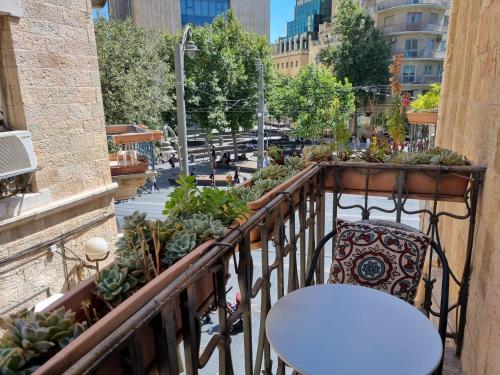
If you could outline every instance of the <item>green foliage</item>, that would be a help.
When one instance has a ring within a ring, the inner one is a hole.
[[[306,161],[301,157],[300,156],[296,156],[294,157],[290,157],[285,160],[285,166],[294,170],[300,171],[300,170],[304,169],[307,165]]]
[[[272,145],[268,148],[267,152],[272,161],[277,164],[281,163],[283,155],[284,150],[278,146]]]
[[[1,320],[0,326],[6,331],[0,340],[0,374],[4,375],[19,374],[29,374],[35,371],[39,364],[50,358],[58,350],[64,347],[81,334],[85,330],[85,326],[75,322],[75,314],[63,307],[52,312],[36,313],[25,309],[16,314],[12,314],[8,317]]]
[[[252,187],[245,187],[243,186],[236,189],[235,188],[236,191],[244,202],[252,202],[257,200],[262,196],[262,192]]]
[[[321,145],[306,147],[304,153],[306,156],[307,160],[317,162],[332,161],[333,157],[334,147],[330,144],[319,144]]]
[[[189,253],[196,245],[196,234],[187,230],[185,230],[180,232],[176,232],[173,236],[171,241],[167,246],[167,248],[163,258],[163,263],[169,266],[173,264],[180,259]]]
[[[406,113],[402,105],[400,96],[393,96],[392,101],[391,99],[392,104],[389,111],[387,112],[386,117],[387,130],[394,142],[400,144],[404,143],[406,132],[405,127],[406,117]]]
[[[416,153],[417,152],[400,153],[391,158],[387,159],[387,162],[392,163],[416,165],[418,164],[429,165],[460,166],[469,165],[469,161],[462,155],[450,150],[437,147],[425,151]]]
[[[113,307],[117,306],[131,294],[138,283],[137,279],[128,273],[128,269],[124,267],[120,267],[117,263],[105,268],[98,273],[95,281],[97,288],[96,292],[99,298],[108,303]]]
[[[152,128],[161,128],[167,115],[175,110],[173,99],[175,91],[175,81],[172,68],[173,38],[165,32],[148,31],[133,25],[130,20],[122,21],[99,18],[95,23],[96,40],[102,92],[106,121],[113,124],[122,123],[143,123]]]
[[[211,215],[203,214],[195,214],[188,219],[183,220],[183,224],[186,229],[196,234],[198,244],[200,244],[211,238],[216,238],[221,236],[224,232],[224,228],[222,224],[219,220],[214,220]]]
[[[389,58],[390,48],[387,44],[382,32],[374,27],[374,22],[370,15],[362,8],[357,0],[338,0],[334,22],[334,29],[338,42],[335,46],[324,49],[320,55],[321,62],[331,68],[336,76],[341,80],[348,79],[355,86],[367,85],[386,84],[388,77],[386,67],[386,62]]]
[[[294,121],[296,125],[295,132],[296,136],[307,138],[322,138],[327,132],[337,136],[338,143],[345,143],[345,134],[348,134],[347,123],[355,108],[355,96],[352,90],[352,85],[346,80],[337,80],[330,70],[321,66],[309,65],[299,71],[296,77],[283,81],[287,86],[275,88],[279,92],[271,98],[275,101],[272,105],[275,111],[283,111],[280,117],[285,116]]]
[[[243,216],[248,210],[244,201],[236,194],[230,190],[228,191],[210,188],[205,188],[201,190],[197,188],[195,178],[191,176],[181,176],[177,182],[181,186],[171,193],[165,205],[164,214],[174,216],[181,218],[187,218],[195,214],[209,214],[216,220],[220,220],[223,225],[228,225],[236,219]]]
[[[441,90],[441,86],[438,82],[431,85],[431,90],[424,94],[420,94],[411,104],[412,109],[419,111],[428,111],[437,110],[439,106],[440,100]]]
[[[265,38],[249,32],[245,31],[232,10],[225,14],[215,18],[213,23],[193,29],[193,39],[199,50],[193,60],[186,59],[186,75],[187,79],[186,96],[189,117],[208,132],[228,130],[235,132],[251,129],[257,122],[256,110],[258,101],[258,70],[255,62],[260,61],[265,65],[265,78],[267,87],[272,76],[272,67],[270,46]]]

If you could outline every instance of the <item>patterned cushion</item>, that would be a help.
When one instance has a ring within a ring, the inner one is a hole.
[[[416,295],[418,284],[420,280],[426,252],[430,241],[429,237],[418,231],[412,232],[397,228],[391,228],[386,226],[363,223],[353,223],[337,219],[337,232],[335,252],[330,272],[329,283],[345,283],[359,285],[377,289],[394,295],[412,304]]]

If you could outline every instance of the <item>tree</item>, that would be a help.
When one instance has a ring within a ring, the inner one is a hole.
[[[270,53],[270,48],[265,38],[243,30],[232,10],[226,14],[218,17],[210,25],[193,29],[193,38],[199,50],[194,61],[186,61],[187,86],[186,91],[188,114],[189,118],[200,125],[210,136],[214,130],[219,131],[230,130],[233,136],[234,150],[234,159],[238,160],[238,148],[236,136],[240,129],[249,130],[253,128],[257,120],[258,88],[258,78],[257,61],[262,61],[268,73],[272,68]]]
[[[111,123],[143,123],[151,128],[157,129],[162,127],[166,116],[175,110],[173,100],[175,89],[175,80],[167,53],[173,54],[173,38],[166,33],[148,32],[134,25],[129,21],[109,21],[102,17],[95,22],[95,30],[103,100],[106,122]]]
[[[347,143],[350,134],[347,128],[347,122],[355,107],[355,96],[352,90],[352,86],[348,80],[341,81],[336,78],[331,71],[324,67],[313,65],[309,65],[299,71],[296,77],[281,81],[287,86],[279,86],[273,96],[272,107],[278,117],[285,116],[296,122],[295,133],[300,137],[321,139],[327,133],[333,134],[338,145]]]
[[[335,75],[341,80],[348,79],[355,86],[364,86],[380,84],[386,84],[388,79],[387,70],[387,62],[389,58],[390,49],[385,40],[382,32],[374,27],[374,22],[370,15],[359,4],[358,0],[339,0],[334,22],[334,30],[339,44],[322,50],[320,54],[320,61],[332,69]]]

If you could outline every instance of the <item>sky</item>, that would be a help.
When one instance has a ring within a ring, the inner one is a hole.
[[[273,42],[279,37],[286,35],[286,22],[293,20],[293,12],[296,1],[294,0],[271,0],[271,34],[270,41]]]
[[[293,20],[293,12],[296,0],[271,0],[271,20],[270,24],[271,26],[270,41],[274,42],[278,37],[285,36],[286,30],[286,22]],[[107,5],[99,12],[103,15],[107,15],[108,12]]]

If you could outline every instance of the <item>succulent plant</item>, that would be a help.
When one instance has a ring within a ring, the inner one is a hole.
[[[262,179],[254,182],[253,188],[261,193],[261,195],[266,193],[266,192],[270,191],[275,187],[280,184],[281,180],[279,179]]]
[[[67,345],[85,330],[85,325],[75,322],[75,313],[62,307],[52,312],[37,313],[24,309],[19,312],[1,320],[1,327],[6,330],[0,341],[0,375],[23,374],[30,374],[36,370],[35,363],[40,363],[39,357],[50,358],[57,349],[61,349]]]
[[[305,168],[307,164],[305,160],[302,157],[298,156],[294,156],[296,157],[291,157],[286,159],[285,162],[285,166],[286,166],[296,171],[299,171]]]
[[[258,200],[261,196],[262,195],[260,191],[251,187],[238,187],[237,191],[242,200],[246,202],[252,202]]]
[[[182,231],[183,227],[182,223],[174,217],[169,216],[165,221],[159,221],[155,223],[155,227],[157,228],[158,232],[158,236],[161,244],[165,244],[170,241],[170,240],[175,233],[179,231]]]
[[[192,232],[187,230],[183,230],[174,234],[170,242],[167,246],[162,262],[168,266],[173,264],[180,259],[189,253],[196,245],[196,234]]]
[[[26,375],[31,374],[40,366],[33,366],[27,367],[28,361],[24,352],[21,348],[17,347],[12,348],[0,348],[0,375]]]
[[[117,255],[127,257],[131,252],[140,248],[141,236],[147,245],[151,241],[152,235],[148,221],[146,219],[146,213],[140,213],[139,211],[135,211],[132,215],[125,217],[123,226],[124,234],[122,238],[120,238],[116,245],[117,249],[116,250]]]
[[[332,146],[328,144],[321,144],[319,145],[310,147],[306,147],[304,152],[306,156],[307,160],[312,161],[318,162],[327,161],[332,161],[333,157],[332,153],[333,151]]]
[[[259,170],[253,174],[252,175],[252,179],[254,182],[258,180],[267,179],[271,179],[280,180],[287,176],[288,171],[287,167],[279,165],[271,165],[271,166]]]
[[[202,214],[194,214],[191,218],[183,220],[184,227],[190,231],[195,233],[198,239],[198,243],[202,243],[210,238],[216,238],[220,236],[224,233],[224,227],[220,221],[213,219],[212,215]]]
[[[415,164],[434,165],[457,166],[469,165],[469,163],[465,157],[453,151],[437,147],[421,152],[401,152],[391,158],[388,158],[384,161],[391,163],[404,164],[417,165]]]
[[[101,270],[97,275],[95,281],[97,289],[96,293],[98,297],[113,307],[117,306],[119,304],[130,295],[134,287],[138,284],[138,280],[128,274],[128,269],[125,267],[121,267],[117,264],[113,264]]]

